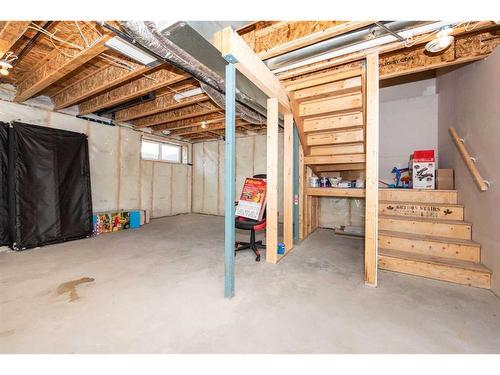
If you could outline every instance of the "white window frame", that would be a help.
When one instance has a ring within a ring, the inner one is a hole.
[[[141,159],[143,160],[161,162],[167,163],[182,164],[183,160],[184,147],[182,145],[172,142],[162,141],[154,139],[143,137],[141,140]],[[162,160],[162,145],[165,145],[177,147],[179,150],[179,158],[177,161],[169,160]],[[142,142],[147,142],[157,144],[158,148],[158,158],[148,158],[143,156],[142,151]]]

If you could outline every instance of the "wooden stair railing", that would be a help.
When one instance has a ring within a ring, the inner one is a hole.
[[[489,186],[489,182],[487,180],[483,179],[475,163],[476,159],[472,157],[466,148],[464,142],[463,138],[459,137],[456,131],[453,127],[449,127],[449,132],[460,154],[473,178],[474,181],[480,191],[487,191]]]

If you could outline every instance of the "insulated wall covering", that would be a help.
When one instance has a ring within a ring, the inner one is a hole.
[[[7,124],[0,122],[0,246],[9,245],[8,220],[8,182],[7,178],[8,168],[8,155],[7,130],[8,132]]]
[[[87,138],[85,134],[18,123],[14,123],[13,127],[9,128],[9,200],[10,208],[9,219],[12,248],[18,250],[90,236],[92,232],[92,207]]]

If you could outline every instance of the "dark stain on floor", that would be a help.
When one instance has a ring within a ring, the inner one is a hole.
[[[86,277],[84,277],[79,279],[66,282],[59,285],[57,289],[57,294],[60,295],[67,293],[69,294],[69,301],[67,302],[72,302],[77,300],[80,298],[76,290],[76,287],[81,284],[86,283],[94,282],[95,278]]]

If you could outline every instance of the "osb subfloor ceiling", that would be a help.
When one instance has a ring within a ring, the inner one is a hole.
[[[0,21],[0,59],[10,62],[9,75],[0,75],[0,82],[14,85],[16,89],[15,101],[19,103],[38,96],[50,97],[56,111],[76,106],[80,115],[95,114],[113,119],[117,123],[129,123],[138,129],[191,142],[223,137],[224,131],[224,110],[199,89],[199,83],[188,74],[165,63],[150,68],[104,45],[107,41],[116,35],[97,22],[76,21]],[[457,31],[455,44],[442,54],[431,56],[422,53],[422,45],[394,48],[381,56],[381,78],[388,78],[434,67],[486,56],[495,48],[499,41],[498,30],[499,26],[492,22],[484,21],[470,24]],[[353,22],[335,21],[313,22],[257,21],[237,31],[259,57],[264,60],[322,41],[328,36],[334,37],[363,28],[370,27],[375,21]],[[338,62],[328,60],[278,74],[285,87],[294,80],[330,69],[335,69]],[[238,133],[258,133],[265,129],[265,125],[252,124],[242,119],[236,119],[236,129]],[[120,29],[119,22],[109,22],[112,27]]]

